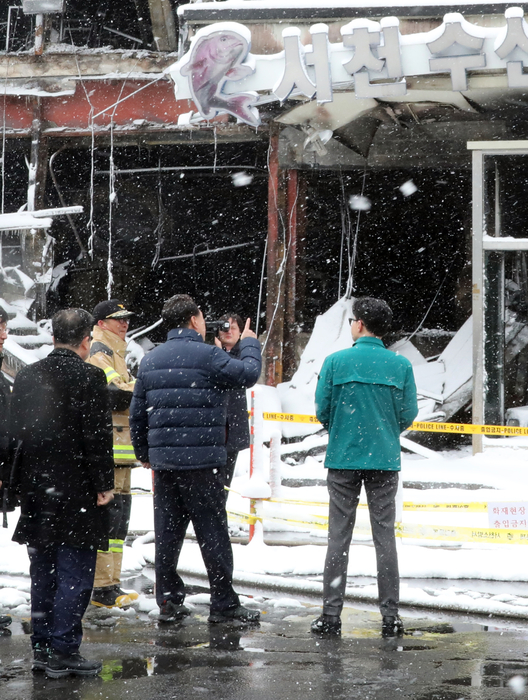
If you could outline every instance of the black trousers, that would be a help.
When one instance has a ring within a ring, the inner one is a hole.
[[[219,467],[217,471],[218,476],[221,482],[223,487],[230,487],[234,474],[237,459],[238,455],[238,451],[234,452],[228,451],[226,463],[223,467]],[[229,492],[224,488],[224,494],[226,502],[228,497]]]
[[[383,470],[328,469],[327,480],[329,495],[329,517],[328,546],[324,569],[323,590],[323,613],[331,615],[340,615],[342,610],[346,585],[349,552],[362,483],[364,483],[366,492],[377,562],[377,573],[380,610],[383,616],[388,615],[392,616],[398,614],[399,594],[399,571],[394,528],[395,518],[395,501],[398,485],[398,472]]]
[[[27,547],[30,563],[31,591],[31,611],[33,631],[31,639],[33,647],[37,644],[52,647],[61,654],[70,654],[78,651],[82,638],[82,618],[89,603],[93,584],[96,558],[96,550],[80,549],[52,544],[41,548]]]
[[[159,606],[168,601],[178,604],[183,603],[185,596],[184,583],[177,571],[178,561],[188,524],[192,522],[208,575],[211,595],[211,613],[237,608],[240,601],[232,586],[233,556],[228,530],[223,484],[213,469],[196,469],[192,470],[154,470],[154,479],[155,569],[156,573],[156,598]]]

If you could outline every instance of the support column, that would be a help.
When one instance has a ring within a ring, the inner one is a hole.
[[[284,337],[283,366],[283,381],[289,381],[292,377],[297,368],[296,349],[297,325],[297,311],[300,290],[304,294],[303,284],[298,284],[298,261],[303,256],[301,252],[305,228],[306,184],[302,171],[294,170],[289,170],[287,174],[287,228],[288,232],[287,241],[286,275],[285,288],[285,314]]]
[[[270,130],[269,170],[268,193],[268,237],[267,260],[267,288],[266,311],[267,331],[265,351],[265,381],[267,385],[275,386],[283,380],[283,350],[285,311],[285,263],[284,258],[286,226],[285,225],[286,193],[284,173],[279,167],[278,156],[279,133],[278,125],[272,124]]]

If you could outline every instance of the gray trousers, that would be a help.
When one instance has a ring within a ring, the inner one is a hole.
[[[399,572],[394,528],[395,518],[395,501],[398,485],[398,471],[376,470],[328,469],[327,480],[329,495],[329,517],[328,546],[324,570],[323,601],[323,614],[340,616],[343,606],[347,573],[349,552],[362,483],[365,485],[377,562],[377,575],[380,611],[383,616],[393,616],[398,613],[399,593]]]

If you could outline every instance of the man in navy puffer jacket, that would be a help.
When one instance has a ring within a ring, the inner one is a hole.
[[[210,622],[237,620],[256,623],[260,613],[243,607],[232,586],[233,556],[229,538],[223,485],[216,471],[226,463],[226,394],[229,390],[251,387],[257,382],[261,369],[261,351],[256,335],[249,328],[249,318],[241,338],[239,359],[233,359],[221,349],[204,343],[206,327],[202,312],[189,295],[176,295],[165,303],[161,316],[171,329],[166,343],[152,350],[141,362],[130,410],[130,425],[132,442],[137,459],[154,470],[154,500],[156,595],[162,622],[178,621],[191,613],[183,604],[185,595],[184,584],[176,569],[188,524],[192,521],[209,579],[211,595]]]

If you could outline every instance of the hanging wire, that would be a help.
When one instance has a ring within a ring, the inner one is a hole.
[[[121,101],[121,97],[125,88],[126,83],[129,77],[137,65],[138,61],[136,61],[133,67],[127,75],[122,84],[118,99],[113,106],[113,110],[110,117],[110,152],[109,175],[109,210],[108,233],[108,247],[107,270],[107,284],[106,289],[109,300],[111,298],[113,279],[112,240],[112,227],[113,207],[114,201],[117,197],[115,189],[115,179],[116,175],[115,171],[114,152],[114,119],[117,108]]]
[[[352,255],[349,249],[349,273],[345,295],[345,299],[350,299],[355,288],[354,285],[354,275],[356,262],[357,258],[359,230],[361,218],[361,211],[359,208],[357,211],[356,225],[352,250]],[[363,176],[362,180],[361,197],[364,196],[367,172],[367,161],[365,160]]]
[[[447,279],[456,258],[453,259],[448,267],[445,275],[442,280],[441,284],[439,286],[433,299],[421,321],[417,327],[412,333],[411,335],[407,337],[407,341],[410,341],[421,329],[431,310],[435,303],[437,298],[442,290],[443,286]]]
[[[258,333],[261,314],[261,307],[263,291],[263,287],[265,271],[267,259],[268,236],[266,236],[263,256],[259,289],[259,292],[257,310],[256,325],[255,332],[258,338]]]
[[[164,217],[163,214],[162,188],[161,171],[161,155],[158,158],[158,222],[154,232],[157,236],[157,241],[155,247],[155,251],[151,265],[152,269],[156,267],[160,259],[161,249],[163,239],[162,237]]]
[[[113,280],[112,239],[112,229],[113,203],[116,197],[115,186],[114,142],[113,136],[114,128],[113,114],[112,115],[110,131],[110,146],[109,177],[109,205],[108,228],[108,246],[107,269],[107,287],[106,287],[108,298],[109,300],[111,297]]]
[[[341,200],[341,205],[340,209],[341,213],[341,238],[340,255],[339,268],[338,291],[338,299],[341,299],[341,291],[343,272],[343,263],[345,240],[347,244],[347,249],[348,271],[350,268],[350,247],[351,227],[350,210],[346,200],[344,184],[344,178],[342,172],[340,174]]]
[[[1,176],[2,184],[1,207],[1,212],[3,215],[5,208],[5,167],[6,145],[6,112],[8,68],[6,68],[6,73],[4,82],[3,101],[3,119],[2,142],[2,157]]]
[[[90,179],[90,207],[89,220],[87,226],[89,231],[88,250],[89,257],[93,260],[94,252],[94,239],[95,235],[94,218],[94,185],[95,163],[94,157],[95,147],[95,136],[94,107],[91,101],[90,96],[83,79],[77,56],[75,58],[79,80],[84,92],[87,101],[90,108],[89,115],[89,126],[91,133],[91,156]],[[74,45],[72,39],[72,46]]]

